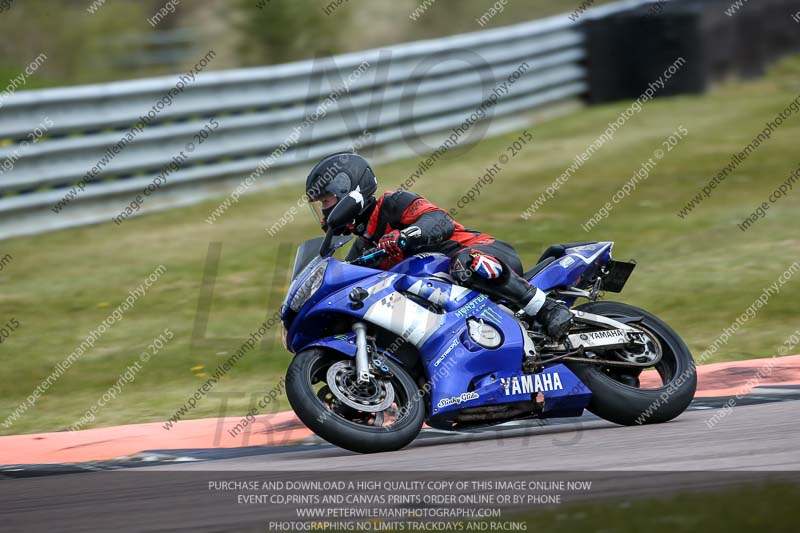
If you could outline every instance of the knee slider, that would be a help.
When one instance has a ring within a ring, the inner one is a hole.
[[[458,283],[462,284],[468,281],[473,273],[470,266],[472,259],[469,250],[463,250],[455,255],[451,260],[450,271],[451,277]]]

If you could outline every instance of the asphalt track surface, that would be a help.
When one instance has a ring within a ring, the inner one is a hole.
[[[358,455],[325,445],[277,450],[260,455],[141,468],[0,481],[0,529],[7,531],[33,531],[46,530],[81,531],[103,524],[118,531],[241,530],[266,530],[267,520],[292,518],[290,507],[250,507],[237,505],[235,497],[207,490],[209,480],[319,479],[336,475],[364,479],[381,479],[384,471],[412,479],[456,477],[467,471],[494,472],[506,479],[532,475],[594,479],[600,488],[578,498],[648,497],[681,490],[705,490],[739,483],[777,479],[800,480],[800,427],[797,401],[780,401],[732,408],[712,429],[706,423],[719,410],[709,409],[689,411],[668,424],[622,427],[597,419],[543,427],[522,427],[450,437],[420,439],[402,451],[371,455]]]
[[[711,429],[705,424],[717,410],[689,411],[669,423],[640,426],[624,427],[600,420],[559,425],[484,432],[440,443],[434,438],[417,441],[405,449],[391,453],[359,455],[331,447],[319,449],[213,461],[159,466],[147,470],[214,471],[319,471],[408,470],[484,471],[507,470],[517,471],[654,470],[800,470],[800,402],[789,401],[734,408]]]

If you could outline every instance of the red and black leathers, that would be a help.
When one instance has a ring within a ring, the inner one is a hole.
[[[385,192],[377,201],[373,209],[365,213],[362,220],[356,220],[355,227],[359,237],[346,258],[351,260],[363,254],[365,250],[374,247],[384,248],[388,252],[379,266],[383,269],[391,268],[406,256],[423,252],[436,252],[445,254],[451,257],[450,273],[456,283],[503,299],[522,309],[533,301],[537,289],[521,277],[522,265],[519,256],[510,245],[484,233],[468,229],[452,219],[446,211],[418,195],[407,191]],[[489,279],[478,275],[472,268],[474,258],[478,252],[492,257],[500,262],[503,270],[497,278]],[[395,244],[401,232],[409,236],[406,247],[400,255]]]
[[[365,214],[366,224],[354,248],[359,248],[350,252],[351,258],[355,258],[365,249],[377,246],[381,237],[393,230],[402,230],[415,225],[420,229],[421,235],[411,241],[405,255],[424,252],[436,252],[448,254],[465,246],[476,244],[487,244],[495,240],[491,237],[482,233],[468,229],[453,220],[445,210],[438,207],[419,195],[406,191],[386,192],[379,197],[372,211]]]

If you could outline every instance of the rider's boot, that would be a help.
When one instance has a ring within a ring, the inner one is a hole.
[[[545,331],[550,338],[556,341],[563,339],[569,330],[572,319],[572,314],[565,304],[552,298],[546,298],[538,311],[535,315],[535,319],[544,327]]]

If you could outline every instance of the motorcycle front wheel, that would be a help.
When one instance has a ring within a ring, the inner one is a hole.
[[[368,383],[358,383],[354,359],[339,353],[313,348],[298,353],[290,364],[286,378],[286,389],[289,403],[302,422],[317,435],[336,446],[359,453],[373,453],[397,450],[406,446],[419,434],[425,417],[424,395],[409,374],[397,363],[387,358],[382,359],[390,372],[372,377]]]

